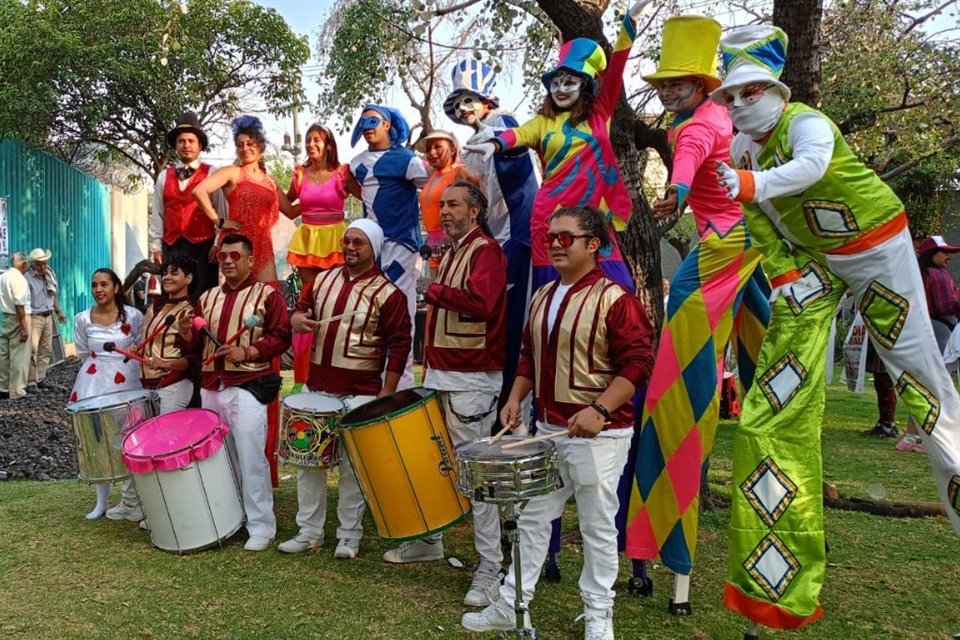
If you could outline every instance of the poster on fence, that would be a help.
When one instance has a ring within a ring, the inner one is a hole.
[[[0,270],[6,270],[9,265],[9,249],[8,238],[9,236],[7,210],[7,198],[0,196]]]
[[[848,390],[857,393],[863,393],[867,350],[867,330],[861,314],[857,312],[848,332],[843,348],[844,377]]]

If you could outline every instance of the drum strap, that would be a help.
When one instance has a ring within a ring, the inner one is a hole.
[[[465,424],[470,424],[482,421],[483,420],[492,413],[496,411],[499,398],[498,396],[493,396],[491,407],[487,410],[481,413],[470,416],[466,416],[461,414],[454,409],[448,395],[447,406],[460,423]]]

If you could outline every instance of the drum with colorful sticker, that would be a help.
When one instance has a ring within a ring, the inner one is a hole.
[[[280,461],[301,467],[328,469],[336,466],[339,462],[336,431],[339,417],[345,410],[344,404],[339,397],[319,392],[304,392],[287,396],[283,401],[281,407],[281,427],[277,454]]]

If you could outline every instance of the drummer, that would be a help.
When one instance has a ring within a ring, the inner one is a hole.
[[[443,191],[439,201],[440,224],[453,246],[440,262],[437,278],[424,293],[428,307],[424,342],[426,367],[424,387],[437,390],[442,412],[454,446],[489,435],[496,418],[505,357],[505,334],[506,258],[486,224],[487,198],[473,182],[460,180],[454,182]],[[497,599],[502,559],[499,513],[496,505],[477,501],[473,504],[475,545],[481,561],[463,603],[469,606],[485,606]],[[441,535],[437,534],[405,543],[385,553],[384,560],[395,563],[435,560],[445,557]]]
[[[560,278],[538,289],[532,297],[516,378],[500,417],[505,426],[521,425],[520,402],[533,390],[538,413],[537,430],[542,433],[567,433],[556,440],[563,487],[553,493],[531,499],[519,518],[522,565],[522,592],[526,603],[531,601],[547,551],[552,520],[560,515],[568,498],[575,496],[583,542],[584,566],[578,583],[585,608],[585,637],[612,640],[613,585],[618,573],[617,530],[614,518],[618,509],[617,484],[628,454],[634,421],[632,398],[637,387],[649,377],[653,361],[651,346],[654,335],[640,300],[606,277],[597,265],[597,253],[610,245],[610,230],[605,215],[594,207],[563,207],[551,216],[544,245]],[[514,629],[515,576],[511,567],[500,590],[500,599],[480,612],[464,614],[461,625],[468,630],[480,632]]]
[[[345,266],[319,272],[311,288],[304,289],[291,320],[294,332],[314,333],[307,386],[309,390],[342,396],[348,411],[380,396],[395,392],[411,348],[411,329],[406,297],[376,266],[385,240],[379,224],[367,219],[359,219],[348,226],[341,240]],[[297,476],[298,510],[296,519],[299,529],[298,535],[278,546],[281,552],[294,554],[323,545],[327,502],[327,469],[300,468]],[[354,559],[359,551],[365,502],[350,460],[341,449],[338,491],[338,542],[334,554],[336,559]],[[327,322],[323,320],[351,312],[357,315]]]
[[[201,295],[199,302],[202,317],[219,344],[215,344],[208,335],[195,331],[189,315],[182,316],[179,323],[180,343],[184,353],[195,354],[203,359],[201,370],[201,399],[203,408],[214,410],[231,427],[228,439],[240,486],[249,537],[244,550],[261,551],[269,547],[277,534],[269,463],[265,453],[268,404],[276,398],[281,384],[280,376],[271,371],[271,361],[290,347],[290,324],[284,299],[273,285],[258,281],[253,273],[253,246],[249,238],[240,234],[230,234],[223,238],[218,255],[224,284],[210,289]],[[208,365],[205,360],[213,355],[214,359]],[[231,343],[226,340],[239,334]]]
[[[181,316],[200,315],[199,307],[189,300],[188,291],[196,275],[196,265],[192,258],[180,252],[164,254],[164,261],[161,267],[161,296],[155,297],[146,312],[144,322],[142,355],[146,361],[141,367],[141,380],[143,387],[156,390],[159,400],[159,413],[163,414],[187,408],[194,393],[194,385],[188,369],[199,364],[194,354],[182,353],[177,340],[178,329],[177,322]]]

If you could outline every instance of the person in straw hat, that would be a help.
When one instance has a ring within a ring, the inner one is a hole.
[[[30,308],[31,344],[32,352],[26,389],[28,393],[37,393],[42,389],[52,389],[53,385],[46,381],[46,374],[51,361],[54,329],[54,315],[61,324],[67,320],[60,308],[57,295],[58,287],[56,276],[48,263],[52,255],[51,251],[35,247],[28,256],[32,266],[25,275],[30,291]]]
[[[935,480],[952,525],[960,533],[960,402],[935,341],[903,204],[886,184],[854,154],[831,119],[805,104],[789,102],[790,89],[779,80],[786,58],[787,36],[780,28],[758,25],[732,30],[721,42],[726,79],[710,96],[726,108],[739,132],[731,146],[732,165],[717,163],[718,178],[730,197],[742,203],[753,243],[764,253],[764,268],[775,289],[770,328],[762,344],[755,382],[745,397],[741,422],[734,442],[732,507],[724,604],[758,624],[779,628],[797,628],[822,616],[819,598],[826,566],[823,526],[820,433],[824,406],[825,362],[831,319],[847,288],[852,291],[872,340],[912,418],[917,421],[932,464]]]
[[[664,108],[674,116],[667,135],[673,154],[673,166],[665,196],[653,204],[653,215],[658,221],[681,215],[688,206],[693,212],[699,239],[672,279],[663,332],[651,380],[654,391],[646,396],[630,510],[625,553],[636,561],[629,590],[649,596],[653,585],[643,569],[645,561],[660,555],[665,565],[676,573],[675,593],[669,609],[675,615],[691,614],[688,595],[689,579],[696,544],[701,476],[694,469],[681,477],[667,471],[680,459],[699,466],[709,458],[719,416],[722,362],[735,325],[743,336],[738,361],[745,386],[752,380],[756,352],[743,351],[744,345],[759,345],[769,313],[766,281],[760,268],[761,252],[752,247],[740,206],[726,197],[726,192],[716,181],[714,163],[728,159],[733,127],[725,108],[709,100],[709,94],[721,84],[717,75],[717,50],[722,26],[709,16],[685,15],[666,20],[659,69],[643,78],[653,85]]]

